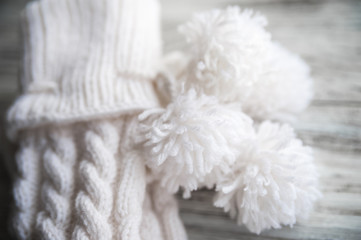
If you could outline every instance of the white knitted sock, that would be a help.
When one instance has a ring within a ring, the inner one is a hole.
[[[14,190],[16,209],[14,221],[17,234],[20,239],[140,239],[143,200],[145,192],[145,166],[137,151],[129,143],[129,135],[124,133],[122,125],[128,125],[126,116],[136,114],[144,109],[159,106],[158,97],[153,83],[161,53],[160,24],[159,4],[157,0],[108,0],[104,1],[92,0],[40,0],[29,3],[23,13],[21,21],[24,38],[24,52],[21,82],[22,95],[18,98],[8,112],[7,117],[9,125],[8,132],[10,139],[20,142],[20,149],[17,156],[18,176]],[[126,151],[120,151],[123,144],[129,145]]]

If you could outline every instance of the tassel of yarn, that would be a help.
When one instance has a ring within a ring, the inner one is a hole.
[[[312,153],[310,148],[303,146],[301,141],[295,137],[293,130],[287,125],[281,125],[269,122],[264,122],[258,128],[257,134],[255,139],[242,147],[242,152],[232,168],[233,170],[231,174],[225,175],[223,181],[218,183],[216,189],[218,192],[215,201],[215,205],[219,207],[223,207],[225,211],[230,212],[231,217],[236,218],[238,223],[246,225],[249,230],[258,234],[264,229],[275,228],[279,228],[283,225],[288,225],[292,226],[298,219],[306,218],[312,208],[313,204],[320,196],[317,186],[318,176],[313,161]]]
[[[278,44],[272,42],[271,36],[265,29],[268,20],[263,16],[248,9],[241,11],[239,7],[229,7],[224,10],[217,9],[196,14],[191,20],[179,28],[180,32],[185,36],[190,46],[190,50],[187,54],[188,57],[177,57],[178,66],[184,66],[182,70],[173,71],[181,84],[185,84],[186,89],[194,88],[202,90],[205,94],[215,96],[223,103],[238,102],[242,103],[242,111],[257,120],[264,120],[268,119],[282,121],[294,121],[294,115],[304,110],[310,102],[312,95],[312,81],[308,67],[302,59],[286,50]],[[187,60],[188,64],[183,63]]]
[[[50,131],[43,157],[44,175],[42,182],[42,203],[43,209],[37,216],[37,228],[42,239],[47,240],[66,240],[70,238],[68,229],[70,220],[72,204],[72,198],[74,187],[74,166],[77,156],[75,143],[70,129],[66,129],[59,128]]]
[[[188,197],[191,191],[197,189],[200,184],[204,184],[205,178],[215,168],[221,169],[225,172],[229,171],[229,167],[235,160],[239,153],[239,146],[243,140],[247,138],[253,133],[251,119],[239,111],[235,110],[236,106],[230,105],[220,105],[215,97],[210,97],[203,94],[198,95],[194,89],[191,90],[176,97],[172,103],[168,105],[166,109],[156,109],[146,111],[139,116],[141,124],[139,132],[136,141],[143,143],[145,160],[147,164],[160,178],[161,185],[167,189],[170,193],[176,193],[180,187],[184,190],[184,196]]]
[[[263,29],[267,23],[266,18],[259,14],[254,14],[252,10],[247,10],[241,11],[239,7],[229,7],[224,10],[216,9],[209,11],[195,14],[191,20],[178,28],[185,37],[190,46],[190,61],[188,65],[188,75],[185,76],[186,89],[193,87],[202,89],[205,94],[215,96],[222,102],[233,102],[237,101],[242,102],[247,98],[252,89],[253,83],[259,80],[259,74],[262,70],[263,66],[263,60],[267,57],[269,47],[271,43],[271,35]]]
[[[253,86],[253,89],[248,98],[248,100],[242,103],[242,109],[255,120],[274,120],[284,122],[294,122],[297,114],[305,110],[311,101],[313,94],[313,81],[310,75],[310,70],[308,65],[298,56],[290,52],[279,44],[273,43],[271,47],[269,57],[265,60],[267,68],[264,71],[261,76],[262,80],[255,82]]]

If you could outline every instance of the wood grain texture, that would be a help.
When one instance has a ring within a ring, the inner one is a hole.
[[[314,212],[308,221],[296,225],[292,228],[287,227],[280,230],[269,230],[258,236],[250,233],[243,227],[236,225],[223,211],[212,206],[213,191],[203,190],[194,193],[191,199],[184,200],[179,197],[182,218],[186,225],[190,240],[202,240],[271,239],[298,240],[302,239],[323,240],[329,239],[350,240],[361,239],[361,65],[361,1],[345,0],[341,1],[331,0],[223,0],[162,0],[163,8],[163,34],[166,52],[184,48],[185,44],[181,36],[176,31],[177,25],[189,19],[193,12],[231,4],[258,10],[269,18],[269,29],[275,39],[291,50],[301,55],[311,66],[315,83],[315,98],[309,109],[301,115],[296,127],[298,133],[305,143],[314,146],[317,165],[320,172],[321,188],[324,196],[317,204]],[[3,117],[5,110],[16,94],[19,52],[18,15],[27,0],[0,0],[0,113]],[[5,161],[1,161],[0,174],[0,239],[11,239],[6,228],[6,219],[9,213],[10,189],[10,179],[5,169]],[[2,153],[6,151],[1,143]]]

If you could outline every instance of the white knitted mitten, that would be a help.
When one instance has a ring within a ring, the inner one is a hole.
[[[135,240],[146,239],[185,240],[186,236],[178,215],[177,205],[173,197],[154,183],[148,183],[145,161],[138,147],[131,140],[136,129],[137,115],[142,110],[159,106],[159,101],[152,82],[156,75],[161,52],[159,3],[155,0],[41,0],[28,4],[22,16],[22,22],[25,44],[21,82],[22,94],[8,112],[9,136],[20,144],[16,158],[18,174],[14,189],[15,207],[14,226],[19,239],[54,239]]]

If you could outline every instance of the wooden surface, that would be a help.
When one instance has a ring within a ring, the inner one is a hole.
[[[267,15],[270,23],[269,28],[275,39],[303,57],[311,65],[315,82],[315,98],[310,108],[301,116],[296,128],[299,135],[306,143],[314,147],[317,164],[321,175],[321,189],[324,196],[317,204],[316,208],[308,222],[298,224],[292,228],[286,227],[280,230],[267,231],[258,236],[250,233],[243,227],[238,226],[219,209],[212,207],[211,201],[213,192],[204,190],[194,193],[190,200],[180,200],[181,216],[186,225],[190,240],[252,239],[307,239],[328,240],[333,239],[346,240],[361,239],[361,78],[361,1],[303,0],[241,0],[237,1],[225,0],[163,0],[163,16],[165,48],[166,52],[184,47],[184,43],[176,31],[176,26],[190,17],[193,11],[208,9],[215,6],[220,7],[230,4],[254,8]],[[17,68],[19,55],[17,21],[19,11],[25,4],[26,0],[0,0],[0,112],[2,116],[6,108],[16,94]],[[5,163],[0,166],[0,239],[10,239],[6,230],[5,220],[9,212],[10,181],[5,169]]]

